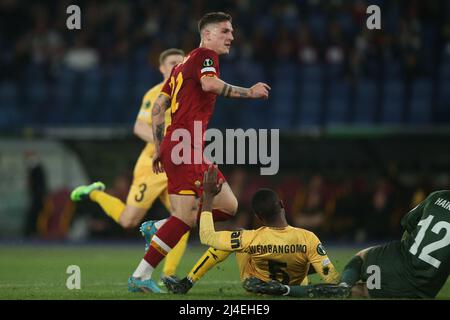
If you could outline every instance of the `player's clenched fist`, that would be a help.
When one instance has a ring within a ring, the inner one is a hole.
[[[259,82],[258,83],[252,86],[249,91],[249,96],[252,98],[262,98],[267,99],[269,95],[270,86],[265,83]]]

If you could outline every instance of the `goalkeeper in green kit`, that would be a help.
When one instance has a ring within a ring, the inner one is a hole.
[[[401,225],[405,230],[402,240],[391,242],[385,245],[372,247],[358,252],[349,262],[343,271],[340,285],[334,285],[325,284],[302,286],[287,286],[274,281],[265,282],[252,278],[248,279],[243,285],[246,290],[257,293],[284,295],[299,297],[359,297],[382,298],[410,298],[414,299],[427,298],[435,298],[446,282],[450,272],[450,190],[444,190],[432,193],[422,202],[402,218]],[[371,278],[379,276],[378,285],[373,285]]]

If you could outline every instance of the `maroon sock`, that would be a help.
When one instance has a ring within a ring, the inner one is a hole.
[[[149,249],[145,255],[144,258],[152,267],[156,268],[160,262],[167,254],[178,242],[185,233],[191,229],[188,225],[178,218],[172,216],[161,226],[153,237]]]

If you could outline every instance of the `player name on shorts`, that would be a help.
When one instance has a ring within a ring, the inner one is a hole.
[[[253,245],[249,246],[246,252],[250,254],[254,254],[277,253],[281,254],[298,253],[306,253],[306,249],[307,251],[306,245],[298,244],[294,245]]]
[[[450,210],[450,201],[440,198],[438,198],[435,203],[437,205],[447,210]]]
[[[172,150],[171,157],[172,162],[177,165],[182,164],[202,164],[203,159],[218,164],[258,164],[258,160],[261,165],[268,166],[260,168],[261,175],[274,175],[278,173],[279,167],[279,129],[270,129],[270,135],[268,129],[248,129],[245,131],[242,129],[225,129],[225,140],[223,132],[217,129],[208,129],[203,136],[203,130],[202,121],[194,121],[194,137],[192,137],[189,130],[182,128],[178,128],[173,131],[171,135],[171,141],[180,141]],[[203,148],[203,137],[205,142],[211,142]],[[248,141],[248,152],[247,154],[246,141]],[[248,154],[248,163],[245,162]],[[270,143],[270,155],[268,152]],[[224,160],[224,153],[226,150],[226,155]]]

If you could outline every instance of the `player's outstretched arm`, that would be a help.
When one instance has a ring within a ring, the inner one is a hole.
[[[199,230],[200,239],[201,243],[212,247],[216,249],[228,251],[232,251],[231,244],[230,245],[231,232],[227,231],[221,231],[219,232],[215,231],[212,213],[212,203],[215,196],[220,192],[223,181],[217,181],[217,176],[218,170],[216,165],[210,165],[208,169],[204,174],[203,187],[203,211],[201,212]]]
[[[260,82],[256,84],[249,88],[245,88],[231,85],[216,77],[203,76],[200,81],[202,86],[202,91],[209,92],[226,97],[233,98],[253,98],[255,99],[260,98],[267,99],[269,95],[270,86],[264,83]]]
[[[144,141],[148,143],[153,143],[154,141],[153,136],[153,132],[152,128],[149,124],[142,120],[137,119],[135,123],[134,128],[134,134]]]
[[[160,94],[154,103],[152,107],[152,123],[153,137],[156,151],[153,160],[153,169],[155,173],[159,173],[164,171],[161,163],[159,158],[160,156],[160,146],[164,136],[165,126],[165,112],[170,105],[170,100],[168,96],[164,94]]]

